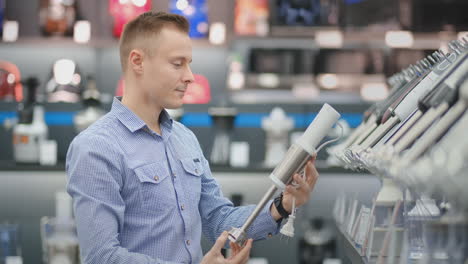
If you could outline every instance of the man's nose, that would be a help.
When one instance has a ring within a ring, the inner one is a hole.
[[[184,74],[183,79],[184,83],[188,83],[187,84],[194,82],[194,76],[191,70],[190,66],[187,66],[186,70]]]

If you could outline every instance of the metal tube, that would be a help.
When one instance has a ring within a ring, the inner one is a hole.
[[[229,232],[229,236],[228,237],[230,241],[236,243],[241,246],[243,246],[247,240],[248,239],[247,234],[247,230],[256,218],[268,201],[272,198],[278,188],[274,185],[273,184],[257,205],[254,210],[250,215],[242,227],[240,228],[233,227]]]
[[[263,208],[273,196],[277,190],[277,187],[273,184],[265,194],[249,217],[241,228],[242,231],[246,232],[246,231],[250,226],[256,218]]]
[[[304,167],[307,162],[312,156],[300,146],[294,143],[289,149],[281,163],[277,165],[277,166],[271,174],[270,177],[273,181],[279,188],[283,188],[292,181],[292,176],[296,173],[302,171]]]

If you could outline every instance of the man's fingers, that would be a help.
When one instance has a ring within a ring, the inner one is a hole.
[[[293,196],[297,196],[299,192],[300,191],[296,188],[290,185],[288,185],[287,187],[286,185],[285,193],[291,194]]]
[[[249,258],[250,251],[252,247],[252,244],[253,240],[251,239],[249,239],[240,252],[232,259],[233,263],[246,263]]]
[[[228,232],[226,231],[224,231],[218,238],[212,248],[213,251],[219,252],[224,246],[228,238]]]
[[[305,173],[306,177],[306,181],[309,186],[312,186],[316,181],[318,177],[318,172],[315,167],[311,161],[309,161],[306,166]]]
[[[232,251],[231,257],[232,256],[238,255],[237,254],[240,250],[240,246],[236,243],[232,242],[230,242],[230,246]]]
[[[302,189],[307,189],[307,190],[309,189],[309,185],[307,181],[298,174],[295,174],[293,177],[294,181],[298,184],[297,190]]]
[[[314,155],[310,158],[310,162],[315,163],[317,156],[317,154]]]

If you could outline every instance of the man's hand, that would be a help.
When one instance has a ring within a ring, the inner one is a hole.
[[[314,163],[317,156],[313,156],[307,163],[304,170],[305,172],[305,180],[298,174],[293,175],[293,180],[297,183],[296,187],[292,185],[288,185],[283,193],[283,197],[282,204],[285,210],[291,213],[292,209],[292,201],[294,196],[296,199],[296,208],[306,203],[309,199],[311,193],[315,185],[319,175],[316,169]],[[281,218],[281,216],[276,209],[276,207],[272,204],[270,211],[274,219],[277,220]]]
[[[247,263],[252,245],[252,239],[249,239],[243,248],[235,243],[230,242],[231,250],[232,248],[232,253],[230,257],[226,259],[221,253],[221,250],[225,244],[228,238],[228,232],[224,231],[217,240],[209,252],[203,257],[201,264],[243,264]]]

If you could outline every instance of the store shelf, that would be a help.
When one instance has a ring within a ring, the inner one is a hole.
[[[317,30],[338,30],[335,28],[321,28],[315,29],[308,34],[304,35],[300,35],[296,33],[293,26],[290,30],[282,30],[282,32],[287,32],[288,34],[271,35],[263,37],[257,36],[233,36],[231,37],[233,45],[243,45],[247,44],[251,46],[260,46],[290,48],[310,48],[312,49],[325,48],[320,46],[315,40],[315,34]],[[343,35],[343,44],[338,48],[343,49],[375,48],[390,49],[385,40],[386,35],[386,31],[343,31],[338,29]],[[409,49],[424,50],[436,50],[440,48],[442,43],[447,43],[452,40],[457,38],[457,32],[446,31],[444,32],[430,32],[426,33],[416,32],[412,32],[414,41],[412,46],[406,48]]]
[[[365,104],[370,105],[370,102],[364,101],[359,93],[345,92],[320,91],[319,95],[311,97],[310,95],[305,96],[296,94],[290,90],[280,90],[242,89],[244,90],[230,91],[230,97],[231,101],[237,104],[279,103],[286,104],[301,104],[308,105],[325,103],[333,103],[346,105],[359,104]]]
[[[36,171],[34,172],[41,171],[65,171],[65,164],[64,162],[60,162],[55,165],[51,166],[45,166],[37,164],[17,163],[14,161],[8,160],[10,161],[2,160],[4,161],[0,161],[0,171]]]
[[[119,40],[115,38],[92,38],[89,42],[85,43],[76,43],[73,39],[73,37],[55,36],[50,37],[24,37],[18,38],[18,40],[14,42],[0,42],[0,47],[5,46],[26,47],[26,48],[50,46],[54,47],[58,47],[79,48],[87,47],[96,48],[103,48],[118,47]],[[211,44],[208,39],[204,38],[205,39],[192,39],[192,43],[194,48],[203,47],[225,47],[225,44],[217,45]]]
[[[344,253],[345,254],[347,259],[353,264],[365,264],[369,263],[365,257],[360,254],[360,249],[356,248],[353,241],[344,233],[337,223],[335,223],[337,227],[338,233],[337,237],[339,242],[342,246]]]

